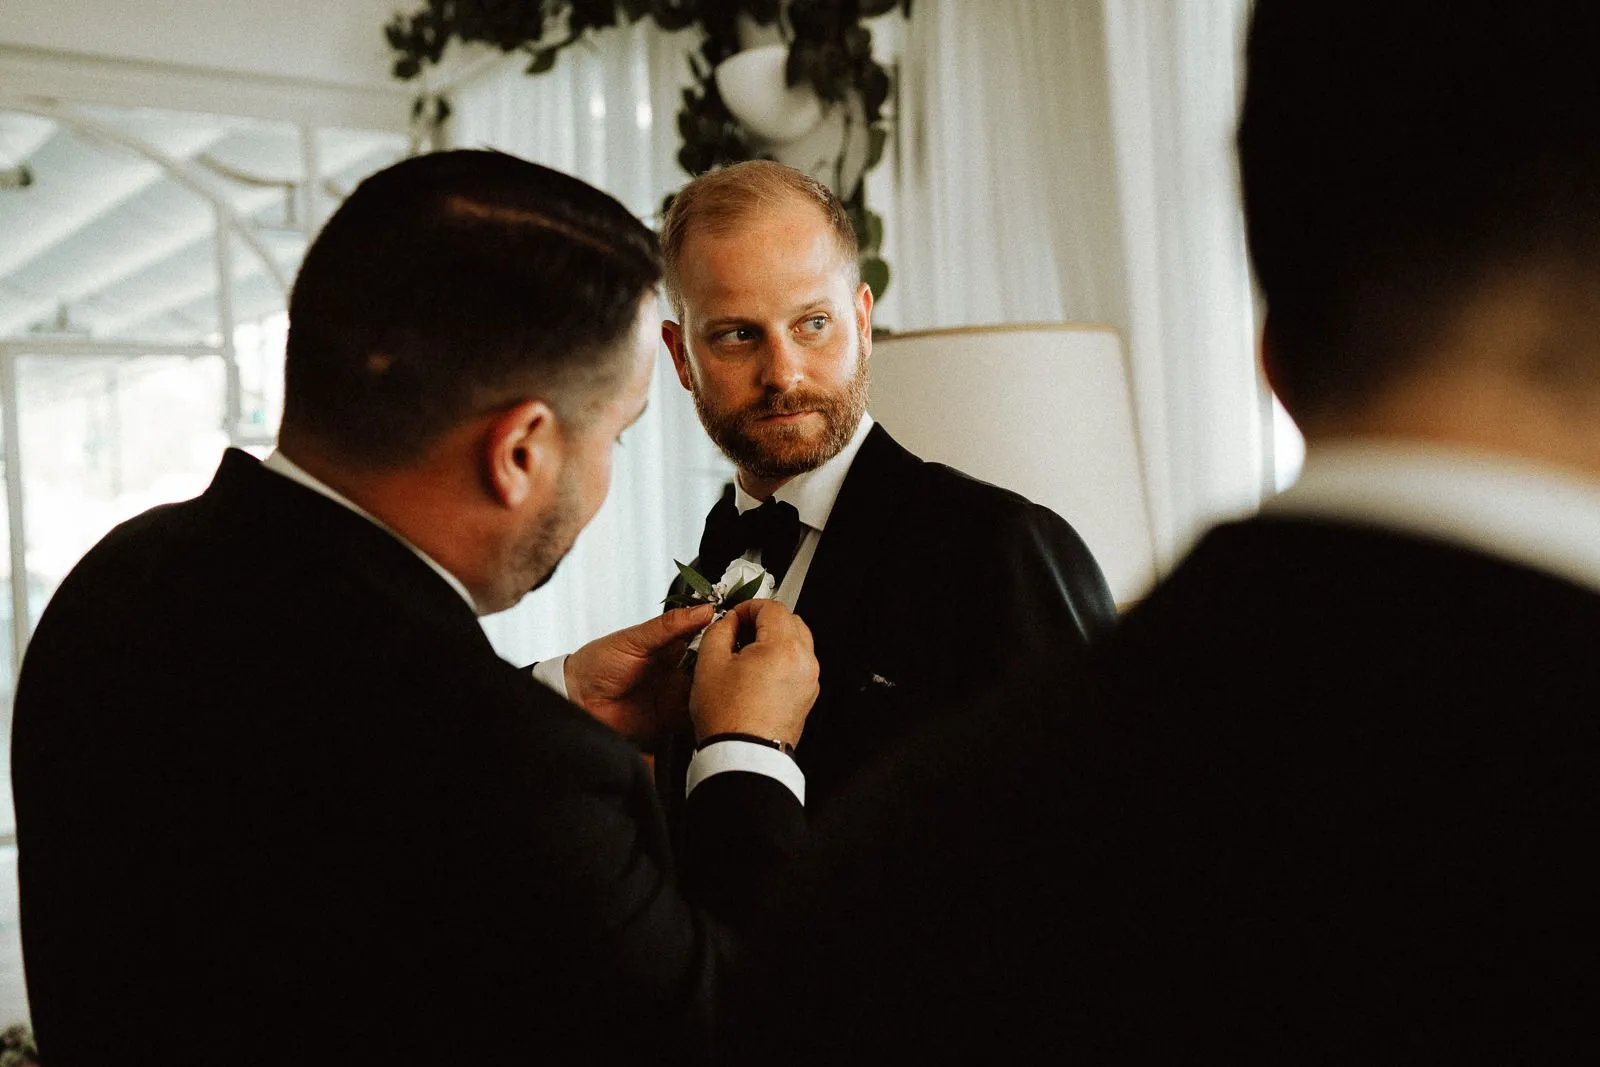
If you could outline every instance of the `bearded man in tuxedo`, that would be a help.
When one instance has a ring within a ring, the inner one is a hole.
[[[476,616],[507,608],[545,580],[607,495],[616,438],[643,410],[658,342],[656,238],[614,199],[573,178],[496,152],[455,152],[411,158],[365,180],[330,219],[307,253],[290,299],[285,410],[278,449],[264,462],[230,449],[204,496],[151,511],[118,527],[88,554],[54,594],[27,652],[17,697],[13,759],[28,992],[43,1057],[58,1065],[122,1063],[132,1034],[160,1032],[161,1061],[184,1064],[688,1061],[705,1039],[713,993],[735,930],[804,837],[802,804],[780,766],[703,776],[687,803],[694,838],[718,847],[674,858],[647,767],[618,728],[648,733],[687,633],[709,622],[708,608],[671,614],[584,647],[565,662],[576,708],[494,654]],[[709,629],[688,706],[700,737],[743,732],[795,741],[817,687],[808,634],[783,607],[766,601]],[[754,631],[735,650],[736,622]]]
[[[695,566],[713,582],[736,557],[759,562],[777,579],[775,597],[801,614],[815,637],[822,689],[795,757],[806,774],[810,810],[827,808],[848,780],[943,705],[957,704],[1010,676],[1018,665],[1073,655],[1112,626],[1116,611],[1100,569],[1070,524],[1046,508],[906,451],[867,412],[873,293],[860,279],[856,235],[837,196],[802,172],[766,160],[728,167],[696,179],[675,196],[662,230],[666,291],[676,318],[663,323],[662,336],[708,435],[737,467],[736,479],[709,515]],[[683,796],[687,751],[681,742],[657,758],[658,779],[669,807]]]
[[[1045,679],[1004,729],[952,731],[866,792],[852,824],[833,826],[794,921],[774,930],[769,988],[743,1020],[738,1049],[770,1063],[914,1061],[1336,1063],[1577,1063],[1597,1058],[1593,867],[1582,859],[1600,834],[1600,70],[1595,9],[1553,1],[1434,3],[1430,0],[1256,0],[1237,145],[1248,241],[1267,309],[1261,348],[1269,378],[1308,440],[1301,480],[1249,520],[1217,527],[1091,656],[1070,716],[1058,708],[1059,679]],[[762,1044],[778,1011],[805,1022]]]

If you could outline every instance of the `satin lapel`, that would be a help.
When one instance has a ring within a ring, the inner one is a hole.
[[[894,441],[880,425],[875,425],[862,445],[844,481],[808,572],[795,610],[812,630],[823,672],[824,689],[868,655],[874,630],[872,608],[873,589],[885,578],[885,563],[899,539],[896,532],[907,517],[903,489],[920,461]]]

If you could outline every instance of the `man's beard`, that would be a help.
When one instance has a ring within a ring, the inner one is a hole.
[[[706,431],[718,448],[742,470],[764,479],[788,478],[817,468],[838,454],[852,438],[866,409],[869,376],[867,359],[860,359],[856,373],[842,391],[833,394],[815,391],[768,392],[752,406],[727,412],[715,412],[706,403],[698,390],[693,393],[697,413]],[[821,433],[812,435],[800,426],[768,426],[755,433],[758,421],[766,417],[812,411],[821,415],[824,424]]]

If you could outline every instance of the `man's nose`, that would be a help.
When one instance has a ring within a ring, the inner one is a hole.
[[[761,385],[768,389],[784,392],[797,387],[805,377],[804,354],[791,338],[784,335],[775,335],[768,345],[762,367]]]

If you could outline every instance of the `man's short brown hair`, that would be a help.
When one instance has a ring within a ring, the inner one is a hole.
[[[619,390],[632,364],[628,340],[642,299],[654,289],[661,273],[655,235],[614,198],[568,175],[496,151],[463,150],[412,157],[367,178],[333,214],[306,254],[290,297],[283,433],[313,439],[347,462],[380,469],[409,463],[449,429],[492,408],[534,396],[545,398],[569,424],[580,425]]]
[[[674,312],[682,319],[684,310],[678,270],[683,247],[691,230],[724,235],[755,214],[795,199],[817,205],[832,230],[841,256],[852,276],[852,288],[859,283],[858,238],[842,202],[827,186],[799,170],[770,160],[755,160],[727,166],[696,178],[676,194],[662,224],[661,243],[665,287]]]

